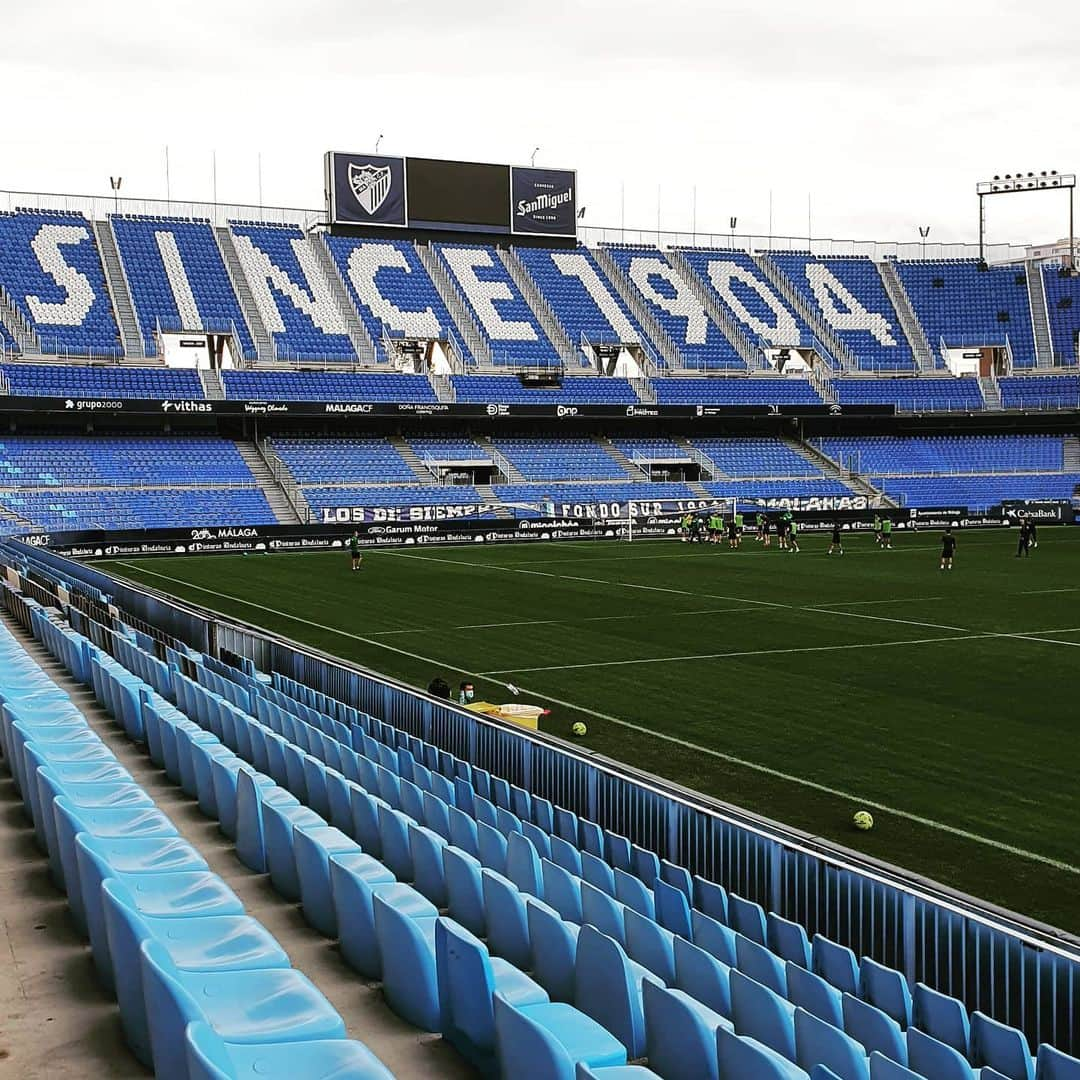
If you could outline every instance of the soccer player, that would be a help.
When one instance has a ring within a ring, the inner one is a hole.
[[[1015,557],[1029,557],[1030,553],[1031,532],[1028,520],[1025,516],[1021,515],[1020,522],[1020,530],[1018,538],[1018,545]]]
[[[955,536],[952,534],[951,527],[946,527],[945,532],[942,538],[942,547],[941,560],[939,569],[943,571],[947,570],[952,571],[954,555],[957,546]]]
[[[765,535],[765,514],[759,511],[756,516],[756,542],[763,542]]]
[[[831,555],[836,551],[842,556],[844,553],[842,543],[842,535],[839,519],[833,523],[831,542],[826,555]]]
[[[721,542],[723,530],[723,523],[722,516],[718,512],[711,515],[709,521],[709,537],[711,543],[718,544]]]
[[[798,534],[798,527],[796,521],[792,518],[787,521],[786,528],[786,532],[788,540],[788,550],[797,553],[800,551],[797,538]]]
[[[734,542],[733,547],[737,550],[741,545],[741,540],[744,524],[744,517],[742,513],[736,510],[733,517],[734,529]]]
[[[699,543],[704,543],[704,528],[705,522],[701,515],[695,514],[691,516],[690,530],[691,528],[691,541]]]
[[[881,546],[885,549],[892,550],[891,540],[891,536],[893,524],[890,517],[886,516],[881,520]]]
[[[681,522],[682,542],[687,543],[690,541],[692,523],[694,519],[690,512],[686,512],[683,516]]]
[[[349,545],[351,560],[351,570],[356,571],[361,568],[362,558],[362,554],[360,548],[359,535],[357,530],[355,530],[349,540]]]
[[[761,526],[763,542],[766,549],[771,545],[770,531],[770,524],[771,524],[767,515],[763,513],[761,516]]]
[[[875,541],[879,547],[882,546],[883,537],[882,534],[882,520],[880,514],[875,513],[873,521],[873,525],[875,536]]]
[[[778,543],[779,550],[787,550],[787,535],[789,524],[788,515],[785,513],[780,515],[777,521],[776,527]]]
[[[1032,517],[1027,518],[1028,524],[1030,548],[1033,550],[1038,548],[1037,531],[1037,527],[1035,519]]]

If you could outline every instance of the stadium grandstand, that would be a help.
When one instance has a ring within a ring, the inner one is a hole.
[[[1075,525],[1080,509],[1080,281],[1070,253],[978,244],[864,243],[762,236],[590,228],[573,171],[380,155],[327,153],[325,207],[309,210],[120,198],[0,193],[0,859],[0,906],[13,960],[3,989],[0,1062],[16,1078],[157,1076],[173,1080],[483,1077],[537,1080],[1080,1080],[1080,977],[1075,734]],[[32,1045],[56,1018],[59,1066]]]

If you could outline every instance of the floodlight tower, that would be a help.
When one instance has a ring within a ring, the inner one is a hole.
[[[1069,270],[1075,272],[1076,262],[1074,231],[1074,195],[1076,180],[1076,174],[1061,174],[1054,169],[1036,174],[1032,172],[996,175],[989,181],[977,183],[976,190],[979,201],[979,264],[985,264],[984,250],[985,230],[985,197],[989,195],[1029,192],[1054,189],[1069,189]]]

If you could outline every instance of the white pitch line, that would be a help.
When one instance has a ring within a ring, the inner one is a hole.
[[[854,794],[707,747],[527,687],[519,686],[519,691],[653,738],[689,749],[695,752],[823,793],[989,847],[1073,874],[1080,875],[1080,868],[1038,853],[1029,851]],[[459,671],[473,678],[487,678],[477,673],[337,628],[327,626],[251,601],[192,584],[184,580],[141,568],[126,562],[118,562],[122,566],[211,595],[283,617],[288,620],[322,629],[337,635],[361,641],[435,666]]]
[[[1038,595],[1058,593],[1063,593],[1080,591],[1080,586],[1075,587],[1053,588],[1024,591],[1017,595]]]
[[[941,596],[925,596],[921,597],[908,597],[855,601],[837,601],[817,605],[822,608],[843,607],[875,605],[915,602],[927,602],[945,599]]]

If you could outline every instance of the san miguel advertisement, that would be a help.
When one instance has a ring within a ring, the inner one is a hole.
[[[576,173],[570,170],[513,167],[511,175],[512,201],[512,232],[521,235],[572,237],[576,235],[577,210],[576,195]]]

